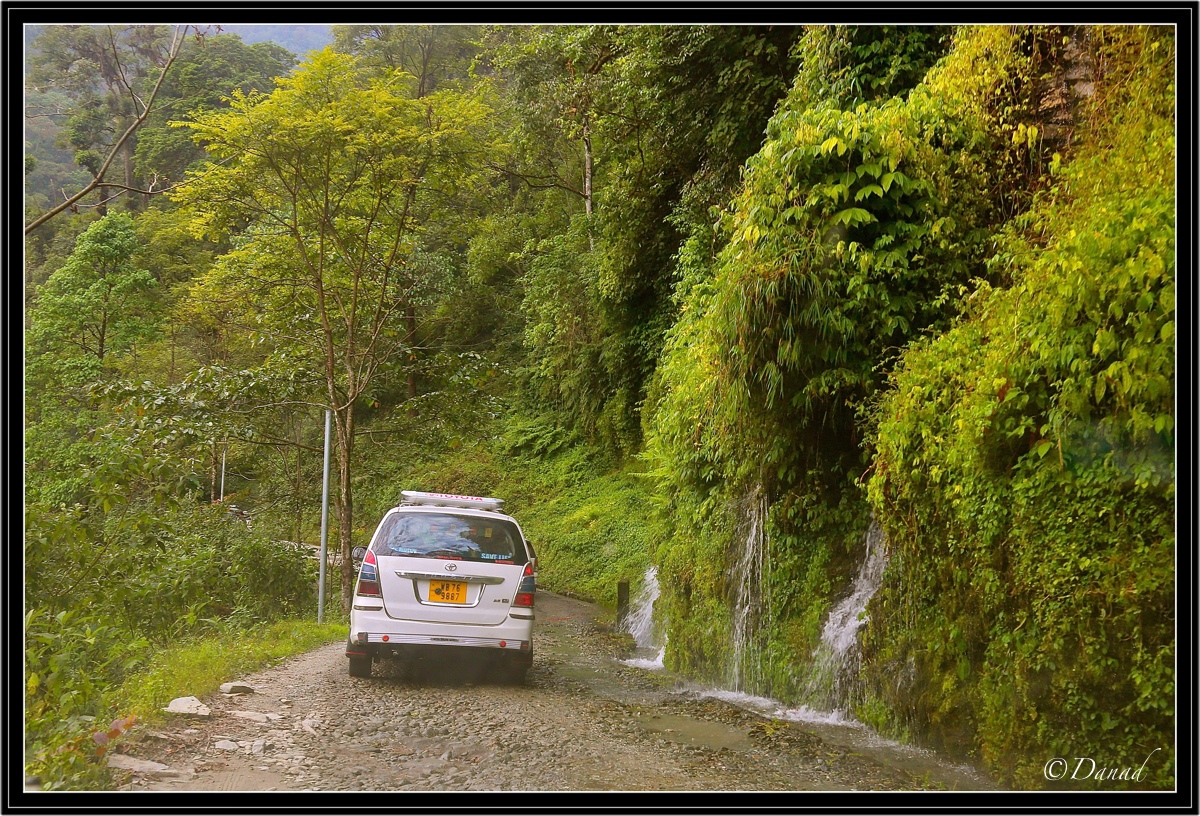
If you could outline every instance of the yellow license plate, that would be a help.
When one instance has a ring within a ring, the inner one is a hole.
[[[467,584],[463,582],[435,580],[431,580],[429,585],[428,598],[429,602],[450,603],[465,603],[467,599]]]

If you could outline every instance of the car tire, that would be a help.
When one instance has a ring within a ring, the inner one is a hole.
[[[526,664],[510,664],[504,668],[502,677],[505,682],[512,685],[523,685],[526,681],[527,674],[530,666]]]
[[[369,656],[349,656],[349,676],[369,678],[371,676],[372,664],[372,658]]]

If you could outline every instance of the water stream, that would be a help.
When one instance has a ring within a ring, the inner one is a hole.
[[[625,624],[626,629],[634,638],[636,646],[634,657],[623,662],[628,665],[652,669],[662,669],[667,639],[662,627],[656,620],[654,614],[654,605],[659,596],[660,590],[657,578],[657,566],[652,566],[647,569],[641,586],[631,605]]]
[[[831,609],[822,632],[822,640],[812,654],[813,660],[805,695],[810,705],[820,710],[843,713],[849,710],[857,692],[860,653],[857,637],[858,630],[867,620],[864,614],[868,603],[881,584],[887,557],[886,536],[873,516],[864,538],[865,553],[849,595]]]
[[[770,624],[770,599],[764,591],[764,578],[769,547],[766,525],[768,506],[767,497],[761,488],[756,487],[747,495],[742,515],[744,520],[738,537],[744,544],[734,565],[732,575],[734,592],[733,600],[732,654],[727,674],[730,687],[736,692],[761,686],[762,673],[759,650],[755,648],[756,635]]]
[[[881,584],[887,560],[886,536],[873,517],[863,540],[865,552],[847,596],[833,606],[823,628],[821,641],[813,653],[813,667],[807,684],[805,705],[792,706],[743,690],[762,674],[756,668],[754,641],[759,626],[769,619],[763,609],[770,601],[763,597],[763,572],[769,552],[765,524],[767,504],[762,492],[754,491],[745,503],[745,521],[738,537],[746,543],[734,567],[733,576],[738,583],[734,596],[732,646],[734,651],[727,689],[684,683],[688,694],[713,698],[777,719],[805,724],[831,744],[846,747],[918,775],[931,774],[956,789],[989,789],[995,787],[977,768],[947,759],[929,751],[883,738],[849,714],[856,692],[860,657],[857,634],[867,619],[864,614],[869,601]],[[662,672],[666,644],[665,623],[653,611],[660,592],[656,567],[650,567],[631,605],[625,626],[637,645],[633,658],[620,661],[626,665]]]

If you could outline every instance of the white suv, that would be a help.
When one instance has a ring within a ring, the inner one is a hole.
[[[386,657],[411,658],[448,650],[484,659],[509,681],[522,683],[532,662],[535,580],[534,558],[516,520],[500,512],[501,499],[404,491],[402,503],[384,515],[363,558],[353,600],[347,649],[350,676],[370,677],[372,662]]]

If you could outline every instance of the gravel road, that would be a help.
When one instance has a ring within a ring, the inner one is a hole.
[[[613,634],[597,623],[595,605],[538,590],[534,664],[524,685],[501,684],[460,665],[406,672],[389,663],[377,663],[370,679],[348,677],[343,642],[330,644],[239,680],[253,689],[252,693],[209,696],[210,718],[175,715],[167,723],[136,727],[122,744],[126,764],[159,763],[127,774],[120,789],[139,791],[660,791],[909,790],[963,786],[953,773],[919,772],[823,736],[820,728],[771,718],[696,692],[676,677],[620,663],[631,645],[627,636]]]

